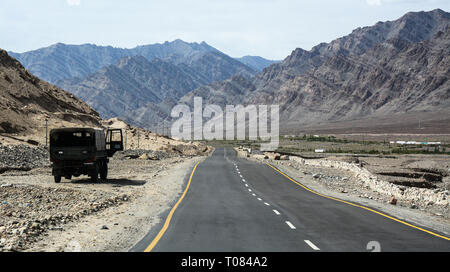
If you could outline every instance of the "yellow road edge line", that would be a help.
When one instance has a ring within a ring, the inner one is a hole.
[[[187,185],[181,197],[180,198],[171,210],[161,230],[160,231],[150,244],[144,251],[145,252],[150,252],[157,244],[161,238],[162,238],[169,226],[172,218],[175,211],[186,195],[191,183],[192,179],[197,167],[198,166],[200,162],[197,162],[192,171]]]
[[[326,198],[330,199],[347,204],[353,206],[361,208],[377,214],[392,220],[403,224],[427,233],[443,239],[450,241],[450,237],[443,236],[438,234],[419,227],[406,222],[383,213],[377,211],[367,207],[346,201],[319,193],[309,188],[297,181],[293,179],[287,175],[271,164],[270,163],[266,163],[266,164],[285,177],[294,183],[298,185],[304,189],[312,193],[320,196]]]

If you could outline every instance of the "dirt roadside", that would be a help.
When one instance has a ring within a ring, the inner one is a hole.
[[[197,157],[175,157],[158,160],[120,159],[112,159],[110,163],[110,173],[108,181],[93,183],[88,179],[81,177],[70,181],[64,180],[59,184],[54,184],[50,168],[46,167],[34,169],[28,172],[10,171],[0,175],[2,202],[0,209],[2,216],[0,223],[1,251],[113,251],[127,251],[146,235],[161,219],[159,215],[169,208],[181,193],[185,181],[195,163],[206,158],[205,156]]]

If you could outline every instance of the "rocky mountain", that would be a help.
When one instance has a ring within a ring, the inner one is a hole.
[[[247,103],[256,104],[281,104],[282,120],[289,120],[299,124],[307,124],[326,121],[347,120],[354,118],[367,116],[371,117],[410,112],[442,111],[450,108],[450,27],[442,32],[438,31],[433,39],[415,43],[411,43],[395,38],[375,46],[361,55],[334,56],[327,59],[322,65],[317,68],[283,82],[279,88],[273,93],[260,92],[254,93]]]
[[[118,64],[106,66],[95,73],[83,79],[69,79],[57,83],[64,88],[69,90],[77,96],[99,111],[102,116],[109,117],[114,117],[119,116],[123,118],[127,116],[135,116],[134,112],[143,107],[150,107],[154,110],[159,104],[172,99],[176,99],[182,96],[191,90],[208,82],[205,78],[196,74],[193,70],[183,66],[181,67],[166,61],[155,59],[151,62],[142,56],[137,56],[133,57],[126,57],[120,60]],[[141,121],[137,117],[136,121]]]
[[[97,112],[73,95],[34,76],[20,64],[20,62],[8,55],[6,51],[0,49],[0,133],[16,133],[38,129],[42,130],[47,117],[50,124],[57,124],[74,123],[82,125],[99,126],[100,119]]]
[[[131,123],[147,126],[152,126],[162,122],[169,117],[170,111],[165,109],[169,105],[173,105],[188,92],[206,84],[227,79],[237,74],[247,78],[252,77],[257,72],[236,60],[216,50],[207,50],[205,43],[200,44],[201,48],[196,47],[190,51],[182,47],[190,45],[179,41],[172,43],[180,46],[169,50],[153,52],[151,57],[147,52],[146,57],[140,55],[122,58],[116,64],[105,66],[96,72],[84,77],[66,79],[57,81],[56,84],[73,93],[85,101],[99,112],[101,116],[107,118],[120,117]],[[144,49],[139,46],[138,51],[146,53]],[[169,51],[177,53],[169,55]],[[199,49],[204,49],[201,53]]]
[[[439,9],[428,12],[411,12],[394,21],[380,22],[373,26],[355,29],[351,34],[328,43],[323,43],[308,51],[298,48],[282,62],[271,65],[251,79],[235,78],[196,89],[181,99],[190,104],[193,96],[203,96],[207,103],[215,103],[223,106],[234,101],[244,101],[244,104],[280,104],[282,127],[302,127],[321,123],[326,124],[344,120],[353,120],[369,117],[377,117],[413,112],[435,112],[448,109],[450,104],[449,99],[449,38],[450,14]]]
[[[21,54],[11,53],[22,60],[29,69],[38,75],[75,94],[97,110],[104,118],[120,117],[132,123],[143,125],[156,124],[167,118],[169,113],[164,107],[171,105],[188,92],[201,86],[212,83],[225,80],[237,74],[249,78],[258,72],[237,60],[230,57],[205,43],[187,43],[180,40],[160,44],[140,46],[132,49],[124,49],[98,46],[87,44],[78,46],[72,45],[58,44],[45,48]]]
[[[204,70],[212,69],[216,74],[212,74],[209,81],[211,82],[228,78],[236,73],[240,72],[253,75],[257,71],[245,65],[232,59],[204,42],[200,43],[188,43],[181,40],[174,40],[176,41],[149,45],[140,46],[130,49],[115,48],[110,46],[97,46],[92,44],[76,45],[68,45],[60,43],[44,48],[19,54],[10,52],[11,56],[17,58],[30,72],[43,79],[54,84],[61,80],[73,78],[83,78],[94,73],[105,66],[117,64],[123,57],[142,56],[151,61],[156,58],[169,61],[176,64],[186,63],[195,66],[195,63],[201,63]],[[221,61],[219,64],[213,61]]]
[[[245,57],[237,58],[235,59],[241,62],[259,72],[260,72],[265,68],[275,63],[281,62],[279,61],[266,59],[259,56],[243,56]]]

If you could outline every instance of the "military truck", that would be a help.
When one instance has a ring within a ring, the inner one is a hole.
[[[123,150],[123,137],[121,129],[110,129],[106,130],[106,138],[104,129],[92,128],[60,128],[50,130],[50,160],[52,163],[52,174],[56,183],[60,183],[62,178],[71,179],[72,176],[77,177],[81,175],[88,175],[92,181],[97,181],[99,176],[103,180],[107,180],[109,157],[113,156],[115,152]]]

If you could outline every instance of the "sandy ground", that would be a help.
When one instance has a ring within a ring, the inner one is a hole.
[[[158,161],[142,160],[112,160],[109,166],[110,171],[108,181],[96,183],[91,183],[89,179],[82,177],[69,181],[63,179],[62,183],[55,184],[49,168],[35,169],[29,172],[7,172],[0,176],[0,183],[16,186],[24,186],[73,191],[75,193],[85,193],[88,199],[95,193],[95,198],[115,196],[121,197],[126,196],[126,201],[122,201],[118,204],[95,210],[88,215],[75,218],[63,223],[59,222],[54,226],[44,230],[30,243],[23,245],[21,251],[127,251],[146,235],[161,219],[159,215],[169,208],[182,191],[186,178],[195,163],[206,158],[202,157],[186,158],[176,157]]]

